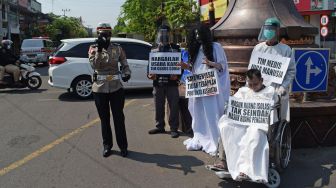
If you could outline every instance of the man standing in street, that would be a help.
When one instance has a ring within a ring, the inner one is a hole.
[[[124,90],[120,78],[118,63],[119,61],[122,66],[122,81],[127,82],[130,78],[131,74],[125,53],[119,44],[111,43],[110,41],[112,34],[112,29],[110,25],[106,23],[100,23],[97,28],[98,39],[96,40],[97,44],[90,47],[89,54],[89,60],[91,65],[94,70],[92,90],[95,102],[101,122],[101,128],[103,140],[103,156],[108,157],[111,153],[113,142],[110,121],[110,107],[112,112],[116,137],[117,143],[120,149],[121,157],[126,157],[128,153],[127,149],[128,145],[125,127],[125,119],[123,111],[125,99],[124,94]]]
[[[153,91],[155,107],[155,114],[156,128],[149,130],[149,134],[165,133],[165,103],[166,99],[168,100],[169,110],[169,122],[171,133],[171,137],[176,138],[180,136],[177,130],[179,125],[179,103],[178,80],[178,75],[160,75],[148,74],[148,78],[153,80]],[[170,37],[169,39],[170,32],[170,28],[166,25],[162,25],[159,29],[157,37],[157,43],[158,47],[151,52],[179,52],[179,46],[174,44],[170,43]]]

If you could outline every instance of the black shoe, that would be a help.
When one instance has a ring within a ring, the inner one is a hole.
[[[111,147],[104,146],[103,155],[103,157],[107,157],[111,155],[112,153]]]
[[[121,150],[120,154],[122,157],[126,157],[128,154],[128,150],[126,149],[122,150]]]
[[[149,134],[156,134],[161,133],[165,133],[165,130],[163,129],[155,128],[153,129],[148,131]]]
[[[171,137],[174,138],[178,138],[179,136],[179,135],[178,131],[171,131]]]

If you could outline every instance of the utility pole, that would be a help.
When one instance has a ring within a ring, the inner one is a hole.
[[[62,9],[63,13],[64,18],[65,17],[65,13],[68,12],[70,12],[70,9]]]
[[[52,1],[52,8],[51,12],[54,13],[54,0],[50,0]]]

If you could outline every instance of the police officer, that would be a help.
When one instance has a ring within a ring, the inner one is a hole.
[[[111,150],[113,145],[111,128],[110,123],[110,107],[112,112],[116,137],[117,143],[120,149],[121,156],[126,157],[128,153],[127,149],[128,145],[125,127],[125,119],[123,111],[125,99],[124,94],[124,90],[120,78],[118,63],[119,61],[122,66],[122,75],[121,77],[122,81],[127,82],[131,76],[131,72],[128,65],[125,53],[121,47],[118,44],[110,42],[112,34],[112,27],[107,23],[100,23],[97,28],[98,39],[96,41],[97,44],[90,47],[89,54],[89,61],[94,70],[92,91],[97,109],[101,122],[101,128],[103,140],[103,156],[108,157],[112,152]]]
[[[177,130],[179,125],[179,100],[178,83],[178,79],[179,79],[177,75],[160,75],[148,74],[148,78],[153,80],[153,87],[154,85],[153,91],[155,107],[155,114],[156,128],[149,130],[149,134],[156,134],[165,132],[165,122],[164,118],[165,114],[165,103],[166,99],[168,100],[169,110],[170,111],[169,116],[169,122],[171,133],[171,137],[176,138],[180,136]],[[152,52],[179,52],[179,46],[176,45],[170,42],[169,38],[170,28],[166,25],[162,25],[159,29],[156,42],[157,42],[157,48],[152,50]]]

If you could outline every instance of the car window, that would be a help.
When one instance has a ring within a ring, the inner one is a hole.
[[[61,43],[55,50],[53,54],[53,56],[57,56],[56,55],[61,48],[65,45],[65,43]]]
[[[82,43],[77,45],[66,51],[57,51],[55,54],[56,57],[71,57],[84,58],[88,58],[88,53],[90,45],[94,44],[89,42],[87,43]]]
[[[127,59],[147,60],[149,60],[149,55],[151,48],[150,46],[142,44],[133,43],[129,43],[125,42],[127,43],[119,43],[125,52],[126,54]]]
[[[42,40],[23,40],[22,45],[23,48],[36,47],[43,47],[43,43]]]
[[[54,45],[52,41],[45,40],[45,47],[54,47]]]

